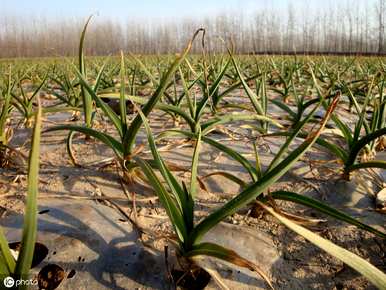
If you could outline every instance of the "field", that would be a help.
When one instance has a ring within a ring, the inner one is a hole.
[[[386,94],[385,59],[374,57],[293,56],[235,55],[230,48],[228,54],[210,54],[204,48],[201,55],[190,55],[191,42],[179,55],[127,55],[104,57],[84,57],[82,35],[78,58],[9,59],[0,61],[0,192],[1,196],[0,269],[9,276],[20,278],[32,277],[44,289],[214,289],[386,289],[386,222]]]

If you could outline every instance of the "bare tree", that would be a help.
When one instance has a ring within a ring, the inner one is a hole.
[[[216,15],[211,15],[204,18],[187,18],[180,20],[140,20],[124,23],[110,19],[103,19],[94,18],[86,37],[87,54],[96,55],[117,54],[120,49],[140,54],[153,54],[172,53],[181,50],[193,31],[200,27],[205,27],[207,31],[207,49],[214,52],[226,52],[224,45],[218,38],[233,39],[238,53],[263,52],[309,51],[322,52],[361,52],[386,53],[385,32],[386,0],[376,0],[375,9],[369,9],[373,5],[369,1],[347,0],[347,5],[342,5],[342,2],[336,2],[322,10],[319,6],[317,10],[309,4],[302,9],[297,6],[289,5],[287,11],[272,6],[260,9],[254,13],[239,11],[235,13],[221,11]],[[0,19],[0,57],[72,56],[76,54],[80,33],[85,19],[73,18],[54,19],[50,20],[40,17],[26,19],[4,14]],[[197,53],[201,51],[200,43],[196,42],[192,50]]]
[[[288,12],[287,31],[287,37],[286,48],[289,52],[290,51],[294,50],[294,46],[295,30],[295,15],[293,5],[290,3],[288,6]]]
[[[384,45],[385,47],[384,40],[384,36],[385,30],[384,32],[385,22],[386,4],[386,0],[379,0],[378,4],[376,6],[376,10],[378,21],[378,53],[380,53],[384,52]]]

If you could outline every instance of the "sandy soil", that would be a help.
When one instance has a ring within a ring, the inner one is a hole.
[[[94,140],[85,144],[84,137],[78,135],[74,140],[74,148],[78,161],[85,167],[75,167],[70,163],[65,146],[66,132],[43,133],[41,148],[40,199],[46,204],[55,199],[77,199],[105,195],[113,199],[129,215],[133,215],[133,193],[135,197],[136,213],[139,226],[159,234],[172,233],[165,215],[153,193],[145,187],[125,185],[126,190],[131,193],[128,201],[120,183],[120,177],[115,166],[103,167],[89,164],[114,156],[110,150]],[[339,261],[320,250],[275,221],[272,217],[260,214],[252,208],[243,210],[229,218],[225,222],[250,231],[257,231],[267,236],[267,241],[280,257],[267,271],[276,289],[374,289],[363,277]],[[320,160],[329,161],[332,157],[320,150],[312,149],[297,165],[270,189],[289,189],[324,201],[376,227],[380,230],[386,231],[386,216],[375,211],[374,194],[377,190],[365,171],[358,173],[351,183],[342,182],[334,170],[338,166],[334,163],[319,163]],[[314,211],[285,202],[280,202],[279,207],[296,215],[324,219],[325,222],[309,227],[324,237],[367,259],[381,270],[386,271],[386,242],[371,234],[326,217]],[[0,168],[0,215],[4,217],[23,212],[26,183],[26,170],[22,167]],[[217,176],[205,179],[206,190],[202,189],[197,198],[197,220],[239,192],[239,187],[223,177]],[[199,175],[203,176],[217,170],[226,170],[248,180],[248,175],[238,164],[204,144],[200,158]],[[252,161],[252,146],[249,140],[250,130],[233,123],[217,130],[211,136],[242,153]],[[172,140],[167,143],[160,143],[161,153],[166,160],[183,168],[189,169],[192,147],[187,143],[183,144]],[[259,138],[259,151],[264,166],[266,167],[284,139],[278,138]],[[30,129],[15,129],[12,146],[21,150],[24,154],[28,154]],[[152,128],[155,133],[174,126],[168,117],[157,112],[152,114],[151,123]],[[45,128],[55,124],[72,123],[69,112],[46,116]],[[113,132],[112,126],[98,118],[97,126],[109,132]],[[176,174],[181,178],[188,180],[189,176],[187,172],[181,171]],[[138,142],[146,144],[143,131]],[[147,147],[141,154],[150,156]],[[363,186],[363,179],[367,179],[367,187]],[[157,246],[161,250],[163,246],[161,241]]]

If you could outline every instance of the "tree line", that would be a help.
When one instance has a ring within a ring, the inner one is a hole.
[[[103,55],[116,54],[121,50],[139,54],[157,54],[174,53],[180,51],[197,28],[202,27],[206,29],[206,48],[212,52],[226,52],[226,46],[233,42],[236,53],[382,53],[386,53],[385,32],[386,0],[377,0],[369,5],[367,1],[354,1],[341,5],[310,11],[307,6],[300,9],[290,5],[284,10],[268,8],[250,13],[234,12],[223,12],[216,15],[193,19],[188,18],[171,21],[153,21],[140,20],[123,23],[116,21],[94,17],[87,34],[86,43],[88,55]],[[49,20],[37,17],[21,21],[18,17],[4,16],[0,18],[0,57],[73,56],[77,53],[80,32],[84,23],[84,19],[74,19]],[[196,42],[194,52],[201,52],[200,42]]]

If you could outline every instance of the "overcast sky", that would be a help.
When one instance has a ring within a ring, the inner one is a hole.
[[[236,13],[242,12],[246,13],[265,8],[274,8],[278,10],[286,10],[290,3],[299,12],[308,10],[318,11],[322,10],[330,5],[343,5],[347,3],[369,3],[377,0],[341,0],[337,1],[327,0],[322,1],[318,0],[273,0],[269,1],[259,0],[164,0],[89,0],[69,0],[63,1],[41,0],[0,0],[0,11],[1,15],[21,17],[28,21],[28,17],[36,18],[42,16],[47,19],[59,19],[67,17],[86,17],[91,14],[97,14],[102,18],[108,18],[113,20],[124,21],[132,19],[169,19],[171,20],[186,17],[190,17],[194,18],[214,14],[221,12]],[[374,5],[368,4],[369,9]]]

